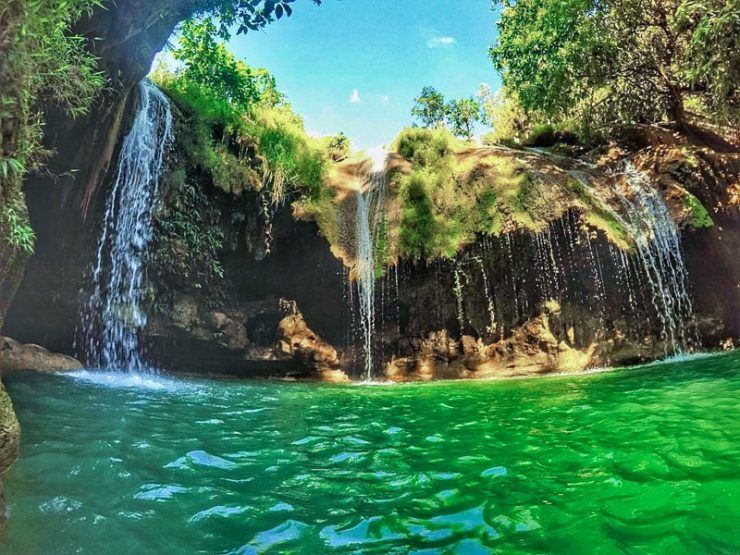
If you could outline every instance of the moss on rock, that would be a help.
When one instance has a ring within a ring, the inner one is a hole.
[[[708,211],[697,197],[689,192],[686,193],[682,200],[684,207],[689,212],[689,216],[686,224],[692,228],[697,229],[713,227],[714,223]]]

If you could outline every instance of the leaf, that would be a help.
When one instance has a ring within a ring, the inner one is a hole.
[[[277,19],[281,19],[284,13],[282,5],[278,4],[275,9],[275,12]]]

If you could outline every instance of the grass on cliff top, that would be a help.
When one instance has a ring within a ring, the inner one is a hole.
[[[239,196],[245,189],[266,190],[275,204],[290,196],[305,196],[316,200],[323,195],[324,180],[329,161],[326,142],[309,137],[305,131],[302,120],[283,99],[275,100],[272,95],[246,108],[236,105],[227,98],[216,94],[207,88],[163,67],[158,67],[151,77],[172,100],[186,118],[188,129],[187,137],[179,137],[187,154],[212,176],[214,184],[225,192]]]
[[[446,131],[411,128],[400,132],[393,149],[411,163],[412,170],[395,175],[401,212],[398,253],[412,258],[429,257],[453,257],[464,246],[473,242],[479,233],[497,235],[520,229],[541,233],[551,221],[562,216],[567,209],[575,208],[583,211],[585,221],[604,232],[610,240],[622,248],[628,248],[629,243],[626,232],[610,209],[597,203],[578,182],[575,189],[565,172],[540,167],[528,154],[501,148],[478,148],[454,138]]]
[[[623,250],[631,250],[633,242],[628,232],[614,211],[583,184],[573,179],[565,172],[528,153],[493,147],[478,148],[455,138],[443,129],[434,130],[411,128],[400,132],[393,149],[411,163],[411,171],[399,172],[394,179],[398,186],[398,200],[401,206],[397,253],[414,258],[427,257],[454,257],[460,249],[474,241],[477,234],[498,235],[516,230],[540,232],[570,209],[579,210],[585,224],[603,232],[607,239]]]

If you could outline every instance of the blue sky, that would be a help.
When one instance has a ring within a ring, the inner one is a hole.
[[[312,134],[327,135],[342,131],[348,135],[357,149],[373,148],[390,142],[401,128],[411,123],[410,108],[424,85],[433,85],[449,99],[475,94],[482,82],[488,82],[495,91],[501,83],[487,55],[488,48],[494,41],[497,16],[492,12],[490,0],[325,0],[318,8],[308,0],[297,0],[292,18],[280,20],[262,31],[232,38],[230,49],[250,65],[267,68],[275,75],[280,89],[286,93],[296,112],[304,117],[306,128]]]

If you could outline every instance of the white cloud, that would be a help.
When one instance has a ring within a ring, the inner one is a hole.
[[[428,40],[427,43],[428,48],[434,49],[435,48],[450,48],[456,44],[456,38],[449,36],[440,36],[438,37],[434,37]]]
[[[350,97],[349,102],[353,104],[359,104],[361,101],[360,94],[358,89],[353,89],[351,94]]]
[[[380,98],[382,106],[388,106],[390,102],[390,97],[387,95],[381,95],[381,98]]]

